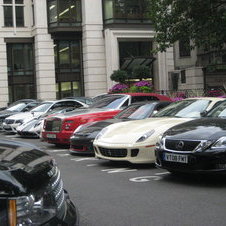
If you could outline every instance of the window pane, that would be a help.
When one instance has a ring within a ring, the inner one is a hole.
[[[29,73],[32,73],[33,67],[33,52],[32,45],[30,44],[24,44],[24,56],[23,54],[24,58],[23,56],[24,60],[24,69],[27,70],[32,71]]]
[[[15,3],[18,4],[23,4],[23,0],[15,0]]]
[[[70,12],[70,1],[66,0],[67,1],[59,1],[59,22],[69,22],[71,21]]]
[[[4,25],[7,27],[12,27],[13,25],[13,17],[12,6],[4,6]]]
[[[26,84],[24,85],[17,85],[13,86],[13,90],[14,96],[13,101],[17,101],[16,100],[29,98],[34,99],[35,97],[35,91],[34,93],[35,88],[33,84]]]
[[[78,82],[73,82],[73,91],[72,89],[73,94],[71,95],[76,96],[81,96],[81,94],[80,83]]]
[[[73,0],[72,1],[70,8],[71,14],[71,18],[72,22],[80,22],[81,20],[81,7],[80,2]]]
[[[14,74],[17,75],[23,75],[24,73],[25,66],[24,63],[24,59],[23,45],[21,44],[14,44],[13,47],[13,51],[12,55],[13,59],[13,66]],[[22,55],[23,57],[21,57]]]
[[[57,5],[56,1],[52,1],[50,2],[49,3],[49,22],[52,23],[57,22]]]
[[[62,98],[66,97],[71,96],[71,82],[62,82],[61,85],[61,98]]]
[[[104,4],[105,4],[104,7],[105,19],[109,19],[113,18],[113,1],[111,0],[106,0]]]
[[[69,46],[69,42],[63,41],[65,42],[60,42],[59,47],[59,67],[62,68],[69,68],[70,66],[70,57]]]
[[[12,0],[3,0],[3,4],[12,4]]]
[[[72,68],[80,68],[80,46],[78,42],[73,42],[71,45],[71,50],[72,60],[71,58],[72,62]]]
[[[16,26],[21,27],[25,26],[24,25],[24,10],[23,6],[16,6]]]

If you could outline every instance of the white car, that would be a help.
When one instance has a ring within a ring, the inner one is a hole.
[[[218,104],[226,100],[223,98],[203,97],[198,98],[190,98],[175,102],[169,105],[165,108],[157,113],[154,117],[148,119],[125,122],[117,123],[104,128],[97,136],[93,143],[96,157],[102,159],[117,161],[128,161],[132,163],[151,163],[155,162],[155,153],[154,155],[155,145],[159,136],[168,129],[180,123],[201,117],[204,112],[208,111]]]
[[[55,109],[65,107],[65,108],[72,107],[78,108],[81,107],[88,107],[88,105],[80,101],[71,99],[63,99],[61,100],[51,101],[47,101],[43,102],[38,106],[32,109],[31,111],[14,115],[6,118],[3,123],[3,130],[7,132],[10,132],[17,133],[16,128],[17,130],[17,127],[32,120],[32,119],[40,117],[40,116],[53,111],[53,113]]]

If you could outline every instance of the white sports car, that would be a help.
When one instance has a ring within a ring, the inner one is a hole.
[[[219,103],[226,100],[223,98],[202,97],[198,98],[190,98],[175,102],[169,105],[165,108],[157,113],[154,117],[148,119],[125,122],[117,123],[104,128],[97,136],[94,142],[94,148],[96,157],[98,158],[116,161],[128,161],[132,163],[151,163],[155,162],[155,153],[154,155],[155,145],[159,136],[171,127],[181,123],[187,121],[201,117],[205,112],[210,110]]]

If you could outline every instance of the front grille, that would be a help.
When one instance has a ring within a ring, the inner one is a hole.
[[[99,147],[100,152],[103,156],[110,157],[126,157],[127,155],[127,149],[112,149]]]
[[[64,199],[65,199],[64,195],[63,184],[60,174],[60,171],[55,167],[53,171],[56,171],[52,173],[54,174],[53,175],[51,179],[50,186],[50,192],[53,196],[55,200],[57,207],[58,211],[59,210],[63,207]]]
[[[166,139],[165,141],[165,145],[166,149],[178,151],[193,151],[200,143],[200,141],[182,140],[174,140]]]
[[[5,122],[7,124],[13,124],[15,120],[11,119],[5,119],[4,123]]]
[[[46,120],[45,127],[45,131],[56,131],[54,132],[59,131],[61,130],[62,121],[59,119],[55,119],[53,120]]]

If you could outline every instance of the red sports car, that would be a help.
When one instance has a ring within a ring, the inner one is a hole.
[[[133,103],[140,101],[151,101],[155,100],[166,101],[172,101],[168,96],[161,95],[154,93],[128,93],[126,94],[109,94],[109,96],[96,102],[88,108],[84,109],[80,108],[75,110],[68,113],[58,115],[50,117],[45,120],[44,127],[42,133],[42,139],[48,143],[59,144],[65,144],[70,145],[70,138],[76,128],[81,125],[92,122],[104,120],[112,118],[124,108]]]

